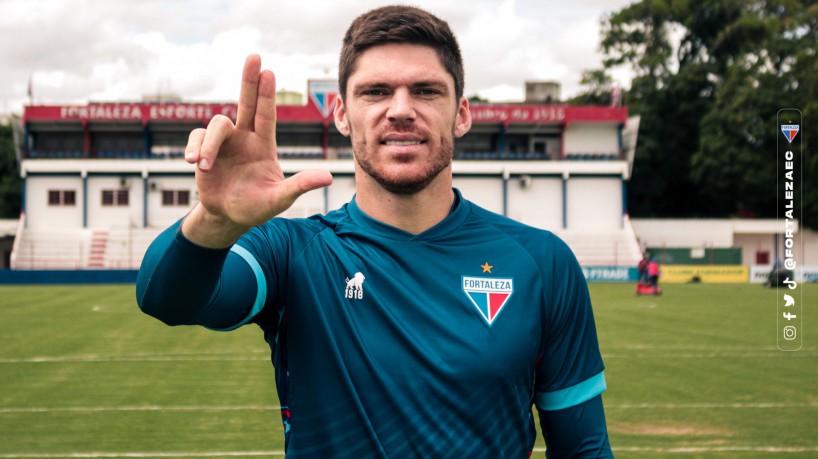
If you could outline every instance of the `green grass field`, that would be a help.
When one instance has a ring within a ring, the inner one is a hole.
[[[283,438],[268,349],[258,329],[249,327],[226,334],[190,327],[167,327],[137,311],[132,285],[120,286],[0,286],[0,458],[113,457],[240,457],[283,456]],[[812,306],[818,304],[818,285],[805,285],[803,348],[796,352],[780,352],[776,346],[776,292],[756,285],[666,285],[662,297],[635,297],[633,285],[591,284],[591,289],[609,389],[604,396],[611,442],[618,458],[818,458],[818,318],[811,317]],[[543,457],[544,445],[540,439],[535,457]]]

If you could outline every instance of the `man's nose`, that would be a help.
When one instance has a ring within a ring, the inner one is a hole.
[[[387,113],[387,118],[393,122],[400,122],[413,121],[416,115],[412,96],[409,90],[405,88],[400,88],[394,92],[394,93],[390,100],[390,104]]]

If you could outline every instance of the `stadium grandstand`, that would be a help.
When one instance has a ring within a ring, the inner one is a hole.
[[[21,123],[18,148],[23,181],[23,209],[10,259],[12,269],[137,269],[148,245],[160,231],[185,214],[197,201],[193,170],[182,158],[190,130],[205,126],[214,115],[223,114],[235,120],[236,103],[143,102],[91,103],[84,105],[26,105]],[[533,226],[551,230],[570,243],[583,266],[634,266],[641,256],[639,244],[627,215],[626,194],[639,118],[628,118],[627,108],[615,106],[573,106],[555,103],[553,83],[526,85],[528,95],[524,103],[472,103],[473,129],[455,144],[454,183],[471,200],[488,209]],[[317,167],[329,170],[335,176],[333,186],[306,194],[283,216],[302,217],[329,211],[347,203],[354,193],[354,169],[350,142],[337,131],[331,117],[337,94],[337,80],[310,80],[306,104],[278,105],[277,142],[282,166],[286,174]]]

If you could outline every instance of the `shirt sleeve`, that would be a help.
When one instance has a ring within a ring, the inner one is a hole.
[[[550,459],[607,459],[613,457],[608,437],[604,412],[601,396],[597,396],[581,404],[572,406],[563,410],[547,411],[539,410],[540,424],[544,438],[547,444],[546,457]]]
[[[550,268],[551,278],[544,281],[546,286],[545,300],[546,316],[545,331],[536,372],[535,403],[540,410],[547,411],[560,410],[581,404],[599,395],[606,390],[603,361],[600,354],[590,297],[584,275],[574,255],[563,241],[555,239],[553,264]]]
[[[136,290],[138,304],[144,312],[170,325],[199,325],[218,330],[231,330],[249,322],[261,312],[267,300],[267,279],[255,255],[242,245],[241,240],[230,249],[210,249],[199,246],[188,240],[181,232],[181,220],[159,235],[146,252],[138,274]]]

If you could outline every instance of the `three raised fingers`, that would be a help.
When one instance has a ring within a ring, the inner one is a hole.
[[[209,170],[215,161],[221,145],[231,136],[234,128],[253,131],[263,139],[275,142],[276,111],[275,100],[276,83],[274,74],[268,70],[261,72],[261,61],[260,56],[255,54],[247,57],[243,68],[242,81],[235,126],[227,116],[215,115],[206,129],[196,129],[191,132],[185,151],[185,160],[190,164],[196,163],[201,170]]]

